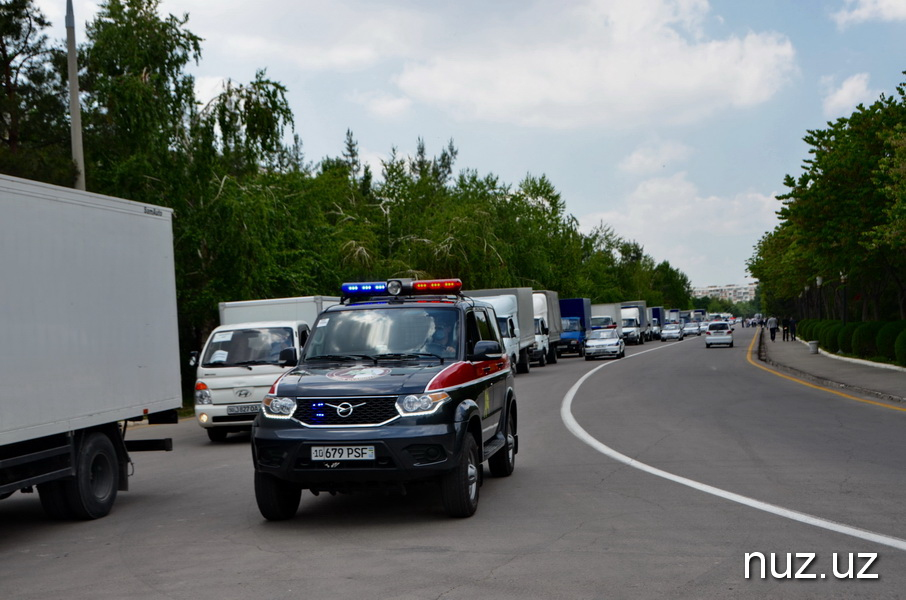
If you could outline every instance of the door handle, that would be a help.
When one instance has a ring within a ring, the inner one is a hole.
[[[486,366],[487,367],[483,367],[483,371],[485,375],[486,374],[490,373],[491,368]]]

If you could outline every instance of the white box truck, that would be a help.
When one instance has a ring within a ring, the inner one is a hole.
[[[557,349],[560,343],[562,331],[562,325],[558,293],[554,291],[537,290],[532,293],[533,301],[533,310],[535,334],[535,341],[531,354],[531,360],[543,366],[547,363],[557,363]]]
[[[226,302],[219,303],[221,325],[212,331],[199,357],[195,354],[190,365],[197,366],[195,392],[195,418],[212,442],[223,442],[230,432],[248,431],[260,408],[260,403],[275,381],[287,370],[296,365],[313,323],[325,308],[340,301],[339,297],[309,296],[305,297]]]
[[[130,451],[172,449],[172,440],[126,440],[127,423],[147,418],[151,423],[176,422],[181,403],[178,334],[171,209],[0,175],[0,424],[0,498],[37,489],[43,509],[51,518],[95,519],[109,514],[118,492],[127,490],[131,470]]]
[[[527,287],[519,288],[504,288],[464,291],[463,295],[479,298],[493,306],[497,316],[499,328],[510,357],[511,362],[515,362],[517,373],[528,373],[530,369],[531,355],[531,348],[535,341],[534,330],[534,318],[532,294],[532,289]]]
[[[621,311],[624,340],[629,343],[642,344],[646,341],[650,341],[650,330],[647,313],[647,307],[645,301],[626,301],[621,304]]]

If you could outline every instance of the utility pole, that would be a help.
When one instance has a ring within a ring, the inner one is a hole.
[[[72,4],[72,0],[67,0],[67,9],[65,22],[67,34],[68,75],[69,81],[72,156],[78,172],[75,188],[85,191],[85,164],[82,139],[82,134],[78,79],[78,73],[75,37],[75,25]]]

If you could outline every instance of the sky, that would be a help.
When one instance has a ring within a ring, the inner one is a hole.
[[[751,283],[745,266],[761,236],[775,228],[785,175],[799,176],[809,155],[802,137],[896,90],[906,79],[906,0],[459,0],[452,2],[413,0],[161,0],[160,13],[190,16],[186,28],[202,38],[202,61],[191,67],[200,100],[211,99],[226,79],[247,84],[259,69],[288,88],[287,96],[307,162],[342,155],[347,129],[376,174],[391,152],[412,156],[420,138],[434,157],[452,140],[459,153],[454,169],[495,175],[514,189],[527,175],[548,177],[585,233],[603,223],[624,239],[637,241],[656,262],[665,261],[688,276],[693,287]],[[35,0],[53,24],[49,37],[64,41],[66,0]],[[73,0],[77,43],[85,43],[85,23],[94,18],[100,1]]]

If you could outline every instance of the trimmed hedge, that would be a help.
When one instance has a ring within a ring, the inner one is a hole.
[[[879,352],[877,346],[877,336],[881,328],[887,323],[883,322],[874,321],[864,323],[854,331],[852,343],[854,355],[864,358],[871,358],[879,356]]]
[[[821,326],[819,336],[819,345],[827,351],[833,353],[837,353],[839,349],[838,337],[840,332],[844,327],[841,321],[828,321]]]
[[[846,354],[853,354],[853,346],[852,341],[855,330],[862,325],[862,322],[849,322],[840,331],[838,335],[838,345],[840,351]]]
[[[809,341],[813,339],[811,336],[811,332],[816,320],[812,319],[804,319],[797,324],[797,337],[806,341]]]
[[[906,321],[895,321],[884,324],[877,334],[876,343],[879,356],[892,361],[896,360],[895,344],[897,339],[901,332],[906,331]]]
[[[895,352],[897,364],[906,367],[906,329],[897,336],[895,343]]]

